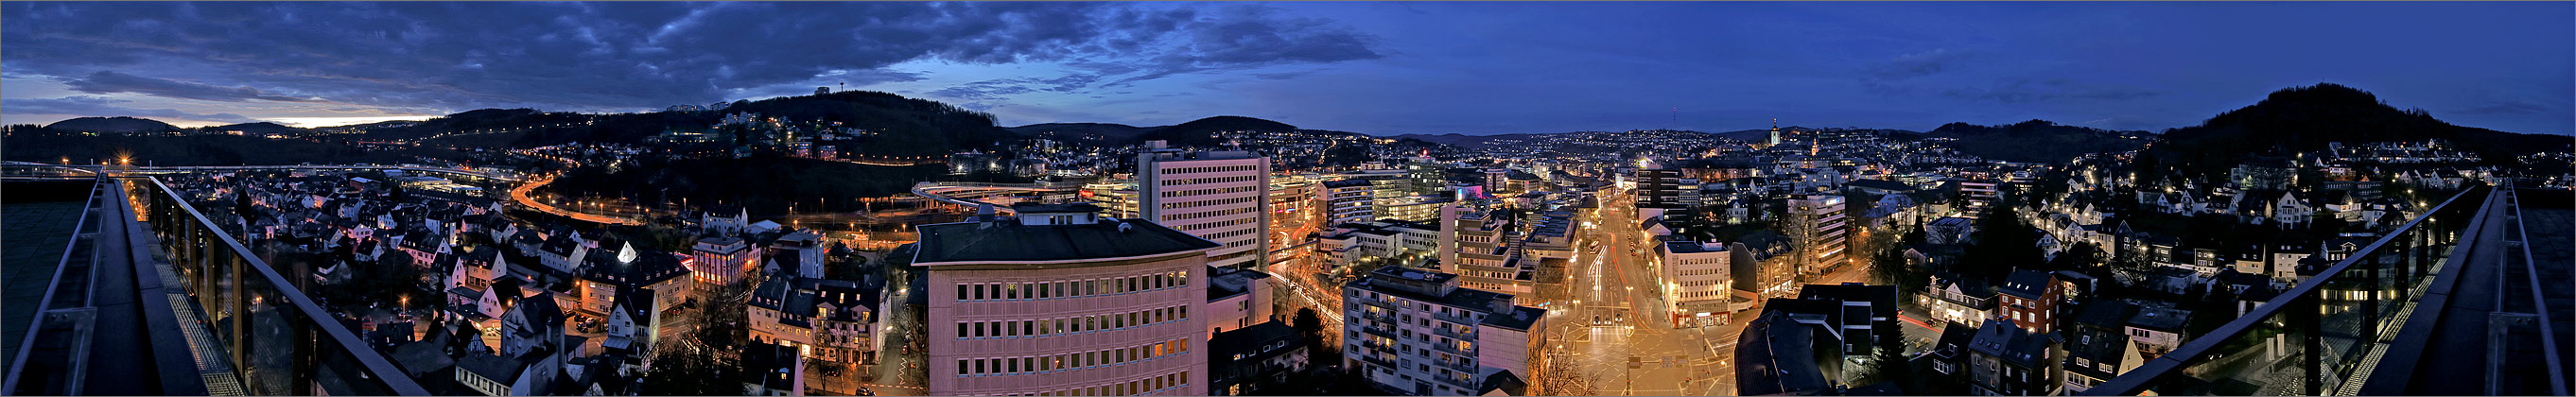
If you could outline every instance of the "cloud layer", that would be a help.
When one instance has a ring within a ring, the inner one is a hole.
[[[884,71],[889,65],[918,59],[974,64],[1057,62],[1080,65],[1081,76],[1048,77],[1037,83],[1059,92],[1087,88],[1102,78],[1128,83],[1176,75],[1297,62],[1329,62],[1378,57],[1365,37],[1318,20],[1274,17],[1257,7],[1186,7],[1093,3],[8,3],[0,24],[0,62],[14,74],[43,76],[84,94],[124,93],[208,101],[315,101],[452,110],[525,106],[564,110],[629,110],[734,99],[746,92],[795,92],[786,88],[847,83],[857,86],[918,79],[917,75]]]
[[[1161,126],[1219,114],[1254,115],[1307,127],[1375,133],[1504,133],[1669,128],[1723,131],[1762,127],[1775,117],[1786,124],[1926,129],[1950,122],[1992,124],[2041,119],[2105,128],[2154,130],[2192,124],[2285,87],[2330,82],[2367,89],[2399,107],[2427,109],[2448,122],[2508,131],[2565,134],[2576,128],[2574,4],[2530,2],[2200,3],[1721,3],[1675,2],[1348,3],[478,2],[0,2],[0,121],[41,122],[73,116],[165,114],[211,124],[241,118],[327,120],[425,116],[486,107],[527,107],[561,111],[627,111],[807,93],[818,85],[887,91],[989,111],[1003,123],[1092,122]]]

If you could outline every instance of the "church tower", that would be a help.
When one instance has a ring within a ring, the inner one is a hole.
[[[1775,146],[1780,144],[1782,140],[1781,133],[1777,125],[1777,119],[1775,118],[1769,134],[1769,139],[1765,147]]]

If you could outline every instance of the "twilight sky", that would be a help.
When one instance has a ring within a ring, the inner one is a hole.
[[[1926,130],[1951,121],[1998,124],[2034,119],[2105,128],[2158,130],[2192,124],[2289,86],[2331,82],[2368,90],[2399,108],[2420,108],[2455,124],[2516,132],[2569,134],[2576,121],[2576,6],[2565,2],[2477,3],[1957,3],[639,3],[270,3],[0,2],[0,123],[46,123],[77,116],[140,116],[190,126],[265,120],[309,127],[426,117],[491,106],[608,113],[805,93],[833,84],[943,101],[996,114],[1004,126],[1063,121],[1166,125],[1212,115],[1251,115],[1306,127],[1374,133],[1507,133],[1664,128],[1727,131],[1781,124]]]

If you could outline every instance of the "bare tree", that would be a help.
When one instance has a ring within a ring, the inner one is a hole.
[[[1803,283],[1809,282],[1811,269],[1821,265],[1816,257],[1820,250],[1823,238],[1818,230],[1818,223],[1814,213],[1793,200],[1783,211],[1787,212],[1781,216],[1775,227],[1789,240],[1791,256],[1788,262],[1794,282]]]
[[[1545,360],[1546,364],[1536,371],[1532,385],[1531,395],[1554,396],[1578,396],[1599,394],[1590,379],[1570,357],[1560,358],[1550,358]],[[1544,355],[1543,351],[1533,355]]]

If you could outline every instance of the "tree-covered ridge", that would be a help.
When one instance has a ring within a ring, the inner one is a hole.
[[[419,156],[454,160],[467,158],[463,152],[435,148],[368,148],[344,142],[297,139],[269,139],[257,136],[203,135],[178,136],[105,134],[95,136],[31,125],[9,125],[6,145],[0,145],[5,151],[0,157],[7,160],[46,163],[103,161],[120,157],[132,158],[136,165],[203,166],[380,163],[388,164],[416,162]]]
[[[1138,140],[1165,140],[1174,145],[1193,146],[1212,146],[1225,143],[1216,134],[1222,132],[1244,131],[1265,132],[1286,132],[1298,130],[1296,126],[1274,121],[1249,117],[1227,115],[1209,117],[1170,126],[1160,127],[1139,136]]]
[[[2444,139],[2464,150],[2479,153],[2492,162],[2509,160],[2512,156],[2539,152],[2568,150],[2572,140],[2564,136],[2509,133],[2482,128],[2464,127],[2446,123],[2419,109],[2399,110],[2363,90],[2328,83],[2278,90],[2256,104],[2218,114],[2199,125],[2168,130],[2163,134],[2165,140],[2151,147],[2141,158],[2141,169],[2156,174],[2171,172],[2188,177],[2216,175],[2254,155],[2283,155],[2324,149],[2329,142],[2356,143]]]
[[[947,173],[948,169],[937,165],[894,167],[768,155],[756,155],[743,158],[696,158],[678,159],[646,156],[635,159],[633,165],[617,167],[584,167],[571,171],[545,188],[569,196],[624,197],[646,205],[658,206],[673,203],[722,204],[739,205],[751,210],[755,216],[766,216],[763,212],[784,212],[794,203],[803,211],[846,212],[867,208],[854,199],[904,194],[918,182],[960,179]],[[973,174],[962,179],[992,182],[1028,182],[1024,179],[1007,175]]]
[[[706,131],[732,114],[749,114],[799,125],[839,123],[839,127],[871,132],[842,143],[847,150],[877,156],[933,155],[986,146],[1013,136],[994,124],[994,116],[943,103],[872,91],[848,91],[824,94],[738,101],[718,110],[680,110],[596,115],[564,112],[544,112],[532,109],[479,109],[422,121],[408,126],[367,128],[369,138],[406,139],[501,130],[517,136],[504,141],[513,147],[534,147],[576,142],[593,143],[640,143],[651,137],[673,131]]]
[[[1945,124],[1923,135],[1929,138],[1956,138],[1946,144],[1964,153],[1992,160],[2049,163],[2060,162],[2089,153],[2114,153],[2137,149],[2144,141],[2123,137],[2139,133],[2114,131],[2087,127],[2064,125],[2042,120],[2032,120],[2008,125],[1985,126],[1958,122]]]
[[[83,117],[63,120],[44,126],[53,129],[75,132],[118,133],[152,133],[177,131],[181,128],[156,120],[132,117],[116,116],[118,117]]]

